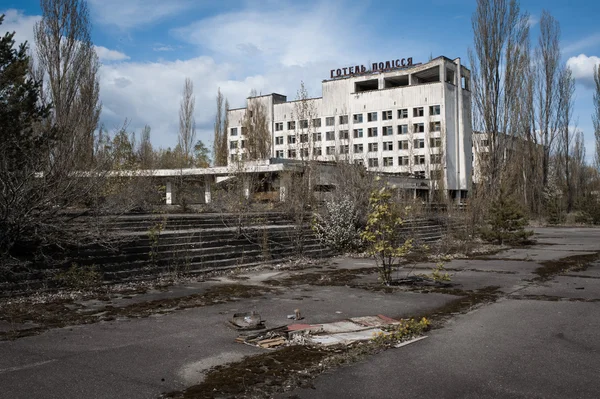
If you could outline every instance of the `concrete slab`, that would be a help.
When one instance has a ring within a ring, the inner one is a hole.
[[[597,338],[597,332],[600,327],[600,305],[589,303],[530,301],[507,301],[494,304],[457,318],[445,328],[428,334],[430,338],[396,350],[390,350],[361,362],[320,376],[313,383],[313,389],[298,389],[274,397],[279,398],[466,398],[472,399],[487,398],[596,398],[600,388],[597,372],[600,368],[600,342]]]
[[[596,300],[600,301],[600,279],[593,279],[580,277],[558,276],[553,279],[543,284],[535,285],[531,285],[518,292],[519,295],[533,295],[548,296],[569,299],[577,299]]]

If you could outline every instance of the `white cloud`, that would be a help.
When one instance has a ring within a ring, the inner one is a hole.
[[[254,62],[276,63],[286,67],[295,66],[307,66],[313,63],[325,61],[337,64],[356,61],[380,46],[373,46],[374,40],[369,40],[370,30],[364,18],[360,18],[359,10],[333,2],[323,2],[310,8],[278,7],[262,8],[261,11],[253,10],[245,10],[222,14],[196,22],[173,32],[182,39],[210,51],[218,56]]]
[[[576,80],[578,82],[589,88],[592,88],[594,84],[593,76],[594,68],[597,68],[600,63],[600,57],[594,56],[588,56],[584,54],[577,55],[579,56],[569,58],[567,62],[567,66],[570,67],[573,73],[573,76]]]
[[[4,20],[0,28],[2,32],[15,32],[14,38],[17,44],[27,41],[30,48],[32,48],[34,44],[34,25],[41,20],[41,16],[26,16],[22,11],[14,9],[8,9],[8,10],[0,12],[0,14],[5,14]]]
[[[539,18],[533,15],[530,15],[528,19],[527,24],[530,28],[532,28],[539,23]]]
[[[586,37],[574,42],[567,44],[562,47],[562,52],[567,55],[571,54],[575,54],[582,51],[596,46],[600,44],[600,32]]]
[[[101,24],[115,26],[124,30],[141,27],[148,24],[155,22],[169,16],[176,15],[193,6],[192,0],[132,0],[89,0],[92,18]]]
[[[168,52],[173,51],[176,49],[172,46],[168,45],[161,45],[159,44],[153,47],[153,51],[160,52]]]
[[[115,50],[111,50],[105,47],[101,46],[94,46],[97,54],[100,61],[121,61],[126,60],[131,58],[123,53]]]

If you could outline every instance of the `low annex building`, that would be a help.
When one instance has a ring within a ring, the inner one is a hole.
[[[322,81],[322,97],[288,101],[286,96],[275,93],[247,98],[247,108],[232,109],[228,111],[229,125],[229,159],[232,164],[248,157],[248,118],[256,108],[264,112],[270,140],[270,158],[327,161],[344,161],[362,164],[370,171],[411,176],[428,180],[431,189],[447,190],[450,197],[460,200],[465,197],[471,185],[472,165],[472,138],[470,72],[459,60],[439,57],[423,64],[414,64],[412,58],[402,58],[372,64],[347,66],[329,70],[329,79]]]

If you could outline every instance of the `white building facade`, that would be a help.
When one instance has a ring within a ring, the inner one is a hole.
[[[363,164],[368,170],[387,173],[401,173],[429,179],[434,188],[446,189],[452,198],[464,198],[471,186],[472,163],[472,138],[470,72],[459,60],[439,57],[424,64],[413,65],[411,58],[373,64],[368,71],[363,65],[331,70],[329,79],[322,82],[322,97],[290,101],[283,95],[273,94],[248,98],[247,108],[229,110],[229,161],[243,159],[247,153],[247,133],[243,126],[248,113],[260,109],[264,112],[271,140],[271,157],[328,161],[340,160]]]

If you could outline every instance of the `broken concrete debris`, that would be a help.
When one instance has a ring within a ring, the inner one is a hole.
[[[351,318],[331,323],[315,324],[302,324],[298,323],[262,331],[258,331],[251,333],[244,333],[236,338],[236,342],[243,343],[264,348],[271,349],[279,346],[300,345],[319,345],[323,346],[340,345],[347,345],[357,342],[371,340],[375,335],[389,334],[384,327],[400,324],[400,321],[382,315]]]
[[[229,323],[239,330],[256,330],[265,328],[264,322],[261,318],[260,314],[254,311],[250,312],[244,313],[235,313]]]

